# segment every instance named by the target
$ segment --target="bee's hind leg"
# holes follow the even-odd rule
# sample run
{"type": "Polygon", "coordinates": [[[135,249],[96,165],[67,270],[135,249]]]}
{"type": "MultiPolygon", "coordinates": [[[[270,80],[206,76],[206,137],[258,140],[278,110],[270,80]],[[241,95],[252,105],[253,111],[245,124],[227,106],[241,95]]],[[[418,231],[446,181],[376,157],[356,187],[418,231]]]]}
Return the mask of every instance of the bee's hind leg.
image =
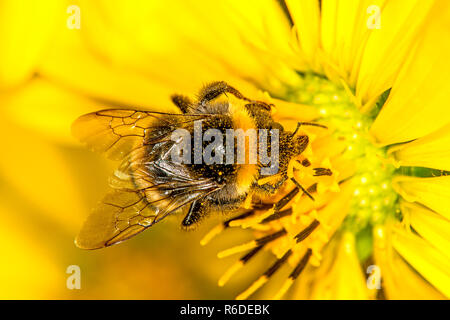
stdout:
{"type": "Polygon", "coordinates": [[[205,213],[205,209],[204,202],[203,204],[200,200],[196,200],[191,203],[191,204],[188,212],[184,218],[182,222],[182,228],[188,229],[200,221],[203,217],[205,213]]]}
{"type": "Polygon", "coordinates": [[[195,110],[192,105],[193,105],[191,100],[187,97],[183,95],[177,94],[175,94],[171,96],[171,98],[172,102],[180,109],[182,113],[189,113],[189,110],[195,110]]]}

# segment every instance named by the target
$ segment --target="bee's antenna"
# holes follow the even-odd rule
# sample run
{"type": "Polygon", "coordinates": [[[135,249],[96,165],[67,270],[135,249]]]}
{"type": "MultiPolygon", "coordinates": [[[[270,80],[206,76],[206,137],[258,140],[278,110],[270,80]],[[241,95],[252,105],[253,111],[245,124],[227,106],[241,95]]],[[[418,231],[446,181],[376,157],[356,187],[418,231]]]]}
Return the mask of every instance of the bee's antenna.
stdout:
{"type": "Polygon", "coordinates": [[[299,189],[312,200],[315,201],[314,197],[294,178],[291,178],[291,181],[295,184],[298,189],[299,189]]]}
{"type": "Polygon", "coordinates": [[[328,128],[327,126],[316,123],[310,122],[298,122],[295,130],[292,134],[291,137],[294,137],[298,131],[299,129],[302,125],[307,126],[313,126],[320,127],[325,129],[329,129],[328,128]]]}

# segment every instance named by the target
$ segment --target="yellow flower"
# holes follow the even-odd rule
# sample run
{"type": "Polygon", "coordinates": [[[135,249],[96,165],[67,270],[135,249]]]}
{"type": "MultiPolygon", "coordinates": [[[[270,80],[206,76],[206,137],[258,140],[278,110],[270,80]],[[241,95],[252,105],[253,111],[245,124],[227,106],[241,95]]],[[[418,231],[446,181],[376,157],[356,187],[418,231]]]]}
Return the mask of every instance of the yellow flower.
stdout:
{"type": "MultiPolygon", "coordinates": [[[[274,100],[280,112],[273,116],[287,126],[298,121],[312,120],[303,116],[304,105],[315,108],[318,114],[314,119],[330,127],[328,132],[305,129],[312,139],[311,147],[299,159],[307,158],[312,165],[306,169],[294,162],[290,174],[306,186],[312,186],[314,201],[305,196],[294,198],[287,209],[278,213],[260,210],[237,220],[231,219],[205,237],[204,244],[221,230],[234,226],[253,230],[257,239],[219,252],[220,257],[250,250],[252,256],[262,249],[272,251],[276,258],[256,281],[236,297],[247,298],[269,281],[273,274],[286,263],[291,272],[274,293],[263,292],[262,297],[283,298],[302,271],[303,280],[289,296],[299,298],[332,298],[336,299],[385,297],[390,298],[441,298],[450,296],[448,231],[449,225],[449,149],[448,145],[450,114],[447,107],[449,66],[444,57],[450,47],[442,41],[450,29],[444,22],[449,16],[449,7],[443,1],[409,2],[397,1],[358,2],[314,1],[286,1],[285,10],[293,23],[291,37],[280,29],[278,39],[285,38],[292,51],[272,46],[270,34],[266,39],[267,48],[253,47],[262,55],[266,54],[285,63],[293,72],[289,74],[283,69],[283,78],[271,81],[275,88],[257,83],[275,98],[301,104],[295,107],[274,100]],[[308,168],[331,168],[332,176],[316,177],[308,168]],[[383,290],[378,293],[365,280],[381,276],[383,290]],[[408,276],[402,276],[395,270],[400,262],[408,271],[408,276]],[[371,24],[371,13],[377,21],[371,24]],[[375,267],[378,273],[370,276],[375,267]],[[366,270],[370,261],[373,267],[366,270]]],[[[248,252],[223,275],[218,284],[223,285],[236,272],[250,261],[248,252]]],[[[266,203],[278,203],[282,194],[273,199],[262,199],[266,203]]],[[[284,195],[296,186],[287,185],[284,195]]]]}
{"type": "MultiPolygon", "coordinates": [[[[90,111],[118,105],[153,110],[173,110],[169,98],[170,94],[195,92],[205,83],[217,80],[227,81],[250,97],[268,101],[276,105],[274,116],[288,130],[294,130],[298,121],[317,121],[329,128],[301,127],[311,142],[307,150],[290,164],[288,173],[303,184],[315,199],[298,194],[280,213],[270,209],[257,209],[244,217],[230,218],[206,235],[201,244],[205,244],[220,233],[220,258],[240,252],[244,255],[219,277],[216,271],[225,267],[221,260],[216,260],[205,278],[218,277],[224,292],[246,298],[261,288],[259,297],[272,298],[364,299],[381,298],[449,298],[450,170],[450,112],[447,103],[450,91],[449,32],[450,7],[445,0],[378,0],[338,1],[334,0],[178,1],[171,3],[170,11],[162,1],[77,0],[72,2],[36,1],[33,6],[22,7],[14,1],[2,1],[0,13],[0,76],[2,115],[7,123],[2,129],[2,150],[13,151],[0,159],[0,177],[5,184],[2,218],[8,217],[14,229],[20,229],[22,216],[48,229],[63,230],[40,245],[33,241],[43,233],[28,221],[21,232],[2,232],[2,243],[8,243],[6,259],[17,261],[15,277],[25,273],[28,259],[16,259],[16,248],[31,252],[40,270],[56,273],[73,260],[88,262],[104,272],[105,278],[96,282],[113,291],[124,291],[124,284],[107,284],[121,268],[128,268],[129,264],[123,262],[111,267],[116,258],[139,260],[141,246],[131,247],[131,253],[109,251],[108,263],[94,263],[92,259],[69,249],[71,259],[58,259],[55,253],[66,247],[54,244],[71,240],[87,210],[101,194],[104,186],[79,172],[91,171],[100,182],[111,167],[109,163],[85,154],[69,135],[70,124],[77,116],[90,111]],[[66,28],[67,6],[78,5],[81,13],[80,29],[66,28]],[[236,272],[245,266],[252,271],[250,283],[236,272]],[[26,199],[19,209],[14,206],[18,199],[26,199]],[[248,239],[249,234],[255,239],[239,243],[232,239],[248,239]],[[270,253],[271,260],[257,257],[270,253]],[[37,156],[29,167],[31,154],[37,156]]],[[[60,276],[53,278],[44,297],[67,296],[58,286],[60,276]]],[[[270,207],[296,187],[290,182],[274,197],[261,200],[270,207]]],[[[29,284],[33,289],[26,297],[35,295],[42,283],[35,277],[29,284]]],[[[144,263],[164,277],[165,273],[152,262],[144,263]]],[[[86,297],[101,297],[105,290],[87,292],[86,297]]],[[[210,251],[191,248],[198,259],[210,251]]],[[[129,275],[124,281],[139,282],[129,275]]],[[[6,283],[6,289],[14,288],[14,283],[6,283]]],[[[20,289],[10,296],[21,297],[20,289]]],[[[164,255],[160,261],[170,263],[164,255]]],[[[179,274],[173,262],[173,273],[179,274]]],[[[182,288],[193,286],[188,281],[182,288]]]]}
{"type": "Polygon", "coordinates": [[[293,294],[293,298],[298,299],[369,299],[374,298],[376,291],[376,282],[370,287],[367,286],[366,274],[361,268],[360,263],[355,246],[355,238],[352,233],[348,232],[342,234],[341,238],[325,248],[323,262],[318,268],[310,266],[302,275],[298,280],[299,284],[293,294]],[[315,280],[320,278],[320,282],[315,280]]]}

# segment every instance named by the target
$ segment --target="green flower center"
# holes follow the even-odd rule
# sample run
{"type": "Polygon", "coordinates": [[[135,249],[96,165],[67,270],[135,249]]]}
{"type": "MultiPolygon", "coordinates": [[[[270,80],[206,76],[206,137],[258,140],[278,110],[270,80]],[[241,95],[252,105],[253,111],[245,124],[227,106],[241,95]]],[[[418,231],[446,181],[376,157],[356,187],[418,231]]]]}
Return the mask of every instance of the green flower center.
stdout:
{"type": "MultiPolygon", "coordinates": [[[[354,161],[356,170],[351,180],[353,191],[351,209],[342,227],[367,240],[360,241],[364,247],[360,255],[365,257],[370,254],[371,241],[371,226],[383,222],[387,215],[397,212],[398,194],[393,190],[391,182],[396,168],[387,161],[386,148],[381,148],[374,145],[370,136],[369,130],[376,116],[377,112],[370,114],[364,114],[356,107],[347,91],[342,87],[322,77],[312,74],[306,74],[302,77],[304,81],[302,88],[288,89],[287,100],[317,107],[321,117],[320,121],[331,124],[337,129],[332,133],[336,139],[346,142],[347,147],[343,156],[354,161]]],[[[386,95],[380,98],[379,109],[386,99],[386,95]]]]}

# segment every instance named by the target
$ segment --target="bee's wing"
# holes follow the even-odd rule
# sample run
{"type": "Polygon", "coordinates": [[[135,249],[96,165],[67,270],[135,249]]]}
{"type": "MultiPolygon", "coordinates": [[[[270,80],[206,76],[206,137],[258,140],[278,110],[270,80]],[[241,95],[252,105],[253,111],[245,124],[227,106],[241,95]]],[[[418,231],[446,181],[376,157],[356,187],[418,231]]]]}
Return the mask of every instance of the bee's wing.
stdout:
{"type": "Polygon", "coordinates": [[[167,155],[172,142],[163,142],[171,132],[185,123],[206,118],[204,114],[189,115],[149,112],[121,109],[114,109],[100,111],[82,116],[73,123],[72,131],[74,135],[94,150],[100,152],[105,152],[109,158],[117,160],[122,159],[122,164],[116,172],[111,181],[111,185],[115,190],[109,193],[88,217],[76,239],[76,245],[81,248],[88,249],[95,249],[113,245],[136,235],[173,212],[194,201],[203,198],[217,189],[217,185],[208,179],[196,179],[191,176],[184,166],[160,157],[163,153],[167,155]]]}
{"type": "MultiPolygon", "coordinates": [[[[109,246],[125,240],[143,231],[172,213],[196,200],[205,197],[219,188],[215,182],[210,179],[192,177],[186,167],[163,158],[157,157],[152,161],[148,154],[147,146],[142,146],[135,149],[126,156],[121,165],[116,171],[110,182],[114,190],[106,195],[102,202],[98,205],[88,217],[81,230],[76,240],[76,246],[85,249],[95,249],[109,246]]],[[[155,148],[158,155],[162,152],[159,148],[163,149],[171,142],[158,144],[155,148]]]]}
{"type": "Polygon", "coordinates": [[[72,124],[72,134],[81,141],[85,143],[93,150],[99,152],[104,152],[109,159],[116,160],[121,160],[133,149],[146,143],[154,143],[163,138],[185,123],[205,118],[208,115],[196,114],[172,114],[159,112],[128,110],[130,109],[110,109],[87,114],[80,117],[72,124]]]}
{"type": "Polygon", "coordinates": [[[75,241],[77,246],[84,249],[95,249],[105,247],[120,242],[129,238],[144,230],[147,224],[151,225],[154,221],[156,215],[148,206],[145,196],[140,192],[116,190],[107,194],[99,205],[93,211],[88,217],[75,241]]]}
{"type": "Polygon", "coordinates": [[[186,185],[177,189],[171,189],[167,196],[149,202],[145,194],[158,186],[142,190],[115,190],[107,194],[100,204],[98,205],[88,217],[75,241],[77,246],[84,249],[96,249],[105,247],[122,242],[139,233],[158,222],[171,213],[196,200],[204,197],[213,191],[218,189],[210,183],[199,185],[186,185]]]}

